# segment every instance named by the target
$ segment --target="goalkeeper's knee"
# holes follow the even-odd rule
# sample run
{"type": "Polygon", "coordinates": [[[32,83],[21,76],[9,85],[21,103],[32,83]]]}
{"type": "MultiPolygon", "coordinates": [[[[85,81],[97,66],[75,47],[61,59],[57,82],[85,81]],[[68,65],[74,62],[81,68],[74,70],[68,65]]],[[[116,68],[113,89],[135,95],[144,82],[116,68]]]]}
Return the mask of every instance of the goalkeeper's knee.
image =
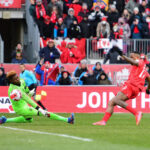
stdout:
{"type": "Polygon", "coordinates": [[[33,118],[26,118],[27,123],[28,122],[32,122],[33,120],[33,118]]]}

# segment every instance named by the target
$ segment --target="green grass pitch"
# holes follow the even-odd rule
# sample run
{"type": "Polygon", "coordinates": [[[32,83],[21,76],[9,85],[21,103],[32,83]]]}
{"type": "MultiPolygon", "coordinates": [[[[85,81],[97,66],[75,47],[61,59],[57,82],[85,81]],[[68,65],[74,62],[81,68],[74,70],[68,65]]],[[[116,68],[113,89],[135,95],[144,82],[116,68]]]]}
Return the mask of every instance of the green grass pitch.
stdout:
{"type": "MultiPolygon", "coordinates": [[[[103,114],[75,114],[75,124],[71,125],[63,122],[56,121],[43,117],[34,117],[33,123],[17,123],[19,124],[14,123],[4,124],[0,126],[0,150],[150,150],[150,114],[144,114],[140,125],[136,127],[134,115],[128,114],[114,114],[106,126],[93,126],[92,123],[98,121],[102,118],[103,114]],[[87,138],[92,140],[91,142],[74,139],[67,137],[62,137],[54,135],[47,134],[41,134],[43,133],[52,133],[63,134],[83,138],[87,138]],[[26,129],[27,131],[25,131],[11,130],[5,127],[17,128],[22,129],[26,129]],[[39,131],[38,133],[32,133],[27,130],[39,131]],[[40,135],[39,132],[40,131],[42,132],[40,135]]],[[[0,116],[4,115],[7,117],[14,117],[16,114],[0,114],[0,116]]],[[[64,116],[68,116],[70,114],[59,114],[64,116]]]]}

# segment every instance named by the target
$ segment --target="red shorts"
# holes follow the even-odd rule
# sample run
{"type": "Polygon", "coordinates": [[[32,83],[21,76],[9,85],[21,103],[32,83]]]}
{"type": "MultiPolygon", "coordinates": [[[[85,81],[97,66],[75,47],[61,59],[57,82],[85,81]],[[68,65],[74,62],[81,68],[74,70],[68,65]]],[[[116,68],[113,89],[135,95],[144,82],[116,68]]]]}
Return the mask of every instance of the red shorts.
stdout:
{"type": "Polygon", "coordinates": [[[138,96],[138,95],[141,90],[137,87],[136,87],[131,84],[124,84],[122,88],[121,87],[121,92],[125,94],[129,99],[132,99],[138,96]]]}

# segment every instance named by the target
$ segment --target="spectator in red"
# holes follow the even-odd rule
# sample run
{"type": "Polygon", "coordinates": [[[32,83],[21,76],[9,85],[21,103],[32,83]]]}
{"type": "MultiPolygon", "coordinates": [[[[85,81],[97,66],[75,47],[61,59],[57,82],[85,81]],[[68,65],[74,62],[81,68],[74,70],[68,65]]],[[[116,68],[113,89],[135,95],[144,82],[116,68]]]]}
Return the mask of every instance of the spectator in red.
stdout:
{"type": "Polygon", "coordinates": [[[114,23],[113,26],[113,28],[110,35],[110,39],[120,39],[121,37],[120,38],[120,33],[118,23],[114,23]]]}
{"type": "Polygon", "coordinates": [[[109,38],[110,36],[110,26],[108,22],[107,21],[107,17],[103,17],[101,22],[98,23],[96,31],[97,31],[97,37],[100,38],[109,38]]]}
{"type": "Polygon", "coordinates": [[[117,10],[115,5],[110,5],[110,8],[108,12],[108,21],[110,24],[110,28],[112,29],[114,23],[118,22],[119,16],[118,10],[117,10]]]}
{"type": "Polygon", "coordinates": [[[126,23],[128,23],[130,19],[130,14],[127,9],[124,9],[122,16],[124,19],[126,23]]]}
{"type": "Polygon", "coordinates": [[[81,36],[83,38],[90,38],[91,34],[91,30],[90,32],[91,28],[91,26],[89,20],[88,21],[88,17],[89,16],[85,15],[84,14],[83,19],[80,24],[79,24],[81,28],[81,33],[82,31],[81,36]]]}
{"type": "Polygon", "coordinates": [[[55,47],[54,40],[50,39],[49,41],[48,39],[47,46],[41,49],[39,53],[40,58],[44,58],[44,62],[49,61],[51,63],[55,63],[55,59],[59,58],[60,56],[59,52],[55,47]]]}
{"type": "Polygon", "coordinates": [[[68,30],[70,26],[73,22],[74,21],[78,19],[74,16],[74,9],[70,8],[69,8],[68,12],[68,16],[64,19],[64,23],[66,26],[68,30]]]}
{"type": "Polygon", "coordinates": [[[43,4],[42,5],[42,0],[36,0],[36,4],[35,8],[36,14],[36,22],[38,26],[41,38],[42,37],[44,36],[43,32],[44,24],[44,20],[46,16],[46,10],[43,4]]]}
{"type": "Polygon", "coordinates": [[[82,32],[80,27],[77,21],[75,19],[72,24],[70,26],[68,30],[68,37],[71,38],[69,39],[76,38],[80,39],[81,38],[81,34],[82,32]]]}
{"type": "Polygon", "coordinates": [[[53,72],[54,68],[55,67],[51,67],[49,61],[46,61],[44,65],[43,66],[44,60],[45,59],[41,59],[39,63],[37,65],[35,69],[35,71],[39,76],[40,74],[40,83],[41,87],[43,85],[55,85],[55,80],[54,82],[51,78],[51,73],[53,72]]]}
{"type": "Polygon", "coordinates": [[[130,18],[129,23],[129,25],[133,24],[133,23],[136,17],[137,19],[137,16],[140,20],[141,23],[142,21],[142,17],[140,13],[139,14],[139,10],[138,7],[135,7],[133,11],[133,13],[130,18]]]}
{"type": "Polygon", "coordinates": [[[125,39],[129,39],[131,35],[131,30],[129,24],[126,23],[124,19],[125,18],[120,17],[122,18],[119,18],[118,23],[118,27],[120,38],[125,39]]]}
{"type": "Polygon", "coordinates": [[[140,18],[137,16],[134,20],[131,26],[131,38],[134,39],[141,39],[142,37],[142,25],[140,21],[140,18]]]}
{"type": "Polygon", "coordinates": [[[72,83],[71,77],[69,72],[68,71],[64,71],[61,73],[61,77],[60,77],[58,82],[60,86],[61,85],[71,85],[72,83]]]}
{"type": "Polygon", "coordinates": [[[83,5],[78,1],[80,0],[73,0],[72,3],[72,5],[71,3],[69,7],[74,9],[74,16],[77,18],[80,11],[81,11],[82,7],[81,5],[83,5]]]}
{"type": "Polygon", "coordinates": [[[55,24],[54,31],[54,38],[66,38],[67,36],[67,30],[66,26],[63,22],[63,19],[61,18],[59,18],[57,23],[55,24]]]}
{"type": "Polygon", "coordinates": [[[66,47],[62,48],[61,49],[62,53],[60,57],[62,63],[79,63],[82,58],[82,56],[80,50],[79,51],[76,45],[73,44],[75,43],[68,43],[66,47]]]}
{"type": "Polygon", "coordinates": [[[83,3],[82,5],[82,9],[81,10],[78,14],[78,22],[80,23],[83,19],[84,16],[86,16],[84,15],[89,16],[90,13],[88,9],[87,3],[83,3]]]}
{"type": "Polygon", "coordinates": [[[94,12],[91,13],[88,18],[91,23],[91,33],[93,37],[96,37],[96,31],[97,25],[101,20],[101,19],[104,15],[101,11],[101,10],[100,6],[96,5],[94,8],[94,12]]]}

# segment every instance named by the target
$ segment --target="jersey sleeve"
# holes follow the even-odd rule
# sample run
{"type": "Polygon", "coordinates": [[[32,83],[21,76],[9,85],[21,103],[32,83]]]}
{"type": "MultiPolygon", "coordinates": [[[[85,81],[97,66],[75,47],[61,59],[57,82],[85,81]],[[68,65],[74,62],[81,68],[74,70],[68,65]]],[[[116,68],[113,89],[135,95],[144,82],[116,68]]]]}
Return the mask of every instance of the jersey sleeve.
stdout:
{"type": "Polygon", "coordinates": [[[37,106],[37,105],[26,93],[22,91],[22,97],[24,101],[25,101],[33,107],[36,108],[37,106]]]}
{"type": "Polygon", "coordinates": [[[24,79],[20,79],[21,83],[22,87],[23,86],[25,93],[27,93],[27,95],[30,91],[28,87],[27,87],[24,79]]]}

